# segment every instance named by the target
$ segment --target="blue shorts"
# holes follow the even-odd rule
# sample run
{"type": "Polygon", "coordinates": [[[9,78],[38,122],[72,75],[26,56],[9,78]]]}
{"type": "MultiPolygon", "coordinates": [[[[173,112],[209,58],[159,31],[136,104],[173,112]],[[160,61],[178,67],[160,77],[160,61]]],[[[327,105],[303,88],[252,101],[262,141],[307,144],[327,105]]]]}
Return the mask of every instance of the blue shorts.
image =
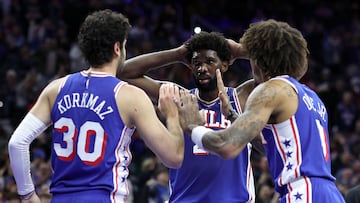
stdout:
{"type": "Polygon", "coordinates": [[[291,183],[288,187],[288,191],[285,195],[281,196],[278,202],[281,203],[329,203],[327,202],[336,203],[346,203],[343,196],[332,181],[326,179],[320,178],[302,178],[301,180],[291,183]]]}
{"type": "Polygon", "coordinates": [[[88,191],[84,191],[71,193],[59,194],[53,194],[52,198],[51,203],[75,203],[73,202],[80,203],[111,203],[115,202],[118,203],[122,203],[126,202],[126,197],[118,197],[120,196],[115,197],[111,197],[110,193],[106,191],[96,190],[90,190],[88,191]],[[110,200],[113,199],[116,198],[116,200],[112,201],[110,200]]]}

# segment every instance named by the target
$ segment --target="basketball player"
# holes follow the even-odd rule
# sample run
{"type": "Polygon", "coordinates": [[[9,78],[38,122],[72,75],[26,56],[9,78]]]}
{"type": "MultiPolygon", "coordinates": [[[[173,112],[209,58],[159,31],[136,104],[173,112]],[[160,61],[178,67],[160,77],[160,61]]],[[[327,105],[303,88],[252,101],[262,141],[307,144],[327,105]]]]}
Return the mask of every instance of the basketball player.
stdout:
{"type": "Polygon", "coordinates": [[[308,54],[307,43],[299,31],[286,23],[273,20],[268,20],[251,24],[240,40],[240,44],[247,51],[255,81],[258,85],[249,96],[244,111],[230,127],[219,131],[212,130],[200,125],[202,121],[200,114],[194,114],[198,109],[198,103],[192,94],[182,94],[179,106],[183,125],[187,131],[191,131],[191,138],[195,144],[204,149],[227,159],[235,158],[253,138],[261,133],[276,191],[280,194],[279,202],[314,203],[322,202],[341,203],[345,201],[333,182],[335,178],[331,174],[330,167],[331,161],[329,148],[328,115],[325,106],[314,91],[298,81],[307,71],[307,58],[308,54]]]}
{"type": "Polygon", "coordinates": [[[120,80],[115,77],[117,69],[122,69],[126,55],[125,45],[130,25],[127,18],[121,14],[106,10],[101,10],[93,13],[87,17],[81,26],[78,36],[79,45],[85,57],[90,64],[90,68],[53,81],[45,88],[34,106],[22,121],[13,134],[9,142],[9,152],[11,163],[19,194],[24,202],[41,203],[35,191],[30,172],[29,145],[36,137],[46,130],[49,125],[53,125],[52,149],[51,159],[53,174],[50,190],[53,203],[103,203],[126,202],[126,197],[129,191],[127,186],[128,166],[131,160],[131,153],[129,149],[132,134],[136,128],[142,138],[148,146],[162,161],[168,167],[180,167],[183,157],[183,132],[179,123],[178,111],[172,97],[179,96],[173,85],[164,85],[160,90],[163,97],[159,98],[160,109],[166,118],[168,131],[158,119],[151,101],[143,91],[120,80]],[[164,103],[165,99],[171,102],[164,103]]]}
{"type": "MultiPolygon", "coordinates": [[[[220,33],[211,32],[213,33],[202,32],[193,36],[180,47],[168,50],[145,54],[127,60],[121,76],[129,82],[142,88],[156,101],[159,95],[159,88],[162,82],[153,80],[143,74],[155,68],[165,68],[165,65],[182,61],[191,69],[196,88],[189,90],[196,98],[196,100],[199,104],[199,109],[204,110],[205,119],[205,128],[210,128],[214,130],[224,129],[230,126],[232,122],[242,110],[242,106],[253,87],[252,82],[245,83],[237,88],[224,87],[221,80],[221,86],[218,85],[215,70],[219,70],[222,73],[228,70],[231,57],[231,50],[227,41],[220,33]],[[220,97],[227,100],[220,100],[219,95],[219,89],[223,93],[220,97]]],[[[177,169],[170,169],[170,182],[171,192],[169,202],[175,203],[179,202],[201,202],[214,203],[223,202],[230,203],[255,202],[253,175],[250,160],[251,145],[247,144],[240,154],[233,159],[225,160],[206,151],[200,148],[192,142],[189,136],[185,136],[185,151],[183,163],[181,167],[177,169]]]]}

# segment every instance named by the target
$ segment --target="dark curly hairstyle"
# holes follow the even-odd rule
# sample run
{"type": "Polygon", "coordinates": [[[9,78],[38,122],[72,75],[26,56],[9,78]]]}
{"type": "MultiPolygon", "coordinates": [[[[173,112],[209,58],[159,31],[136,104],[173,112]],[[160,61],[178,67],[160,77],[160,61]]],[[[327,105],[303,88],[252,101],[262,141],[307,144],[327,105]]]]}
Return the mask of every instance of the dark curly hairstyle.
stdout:
{"type": "Polygon", "coordinates": [[[240,39],[240,43],[242,43],[247,50],[250,59],[255,60],[259,67],[266,76],[272,77],[280,75],[289,75],[295,78],[300,79],[306,72],[308,67],[308,63],[307,59],[309,52],[307,47],[307,43],[300,31],[292,27],[287,23],[269,19],[271,20],[262,21],[250,24],[249,28],[240,39]]]}
{"type": "Polygon", "coordinates": [[[185,56],[188,61],[191,61],[192,56],[193,52],[201,50],[208,49],[215,51],[221,60],[229,62],[231,58],[231,53],[230,48],[225,38],[221,33],[215,32],[208,33],[208,32],[203,31],[199,33],[194,35],[188,40],[184,43],[187,49],[186,55],[185,56]]]}
{"type": "Polygon", "coordinates": [[[123,15],[119,13],[116,13],[108,9],[104,10],[96,11],[86,17],[85,21],[81,25],[78,36],[78,40],[79,46],[86,59],[91,66],[98,66],[111,61],[114,53],[113,51],[113,47],[116,42],[119,42],[122,47],[124,40],[127,40],[128,33],[131,26],[127,18],[123,15]]]}

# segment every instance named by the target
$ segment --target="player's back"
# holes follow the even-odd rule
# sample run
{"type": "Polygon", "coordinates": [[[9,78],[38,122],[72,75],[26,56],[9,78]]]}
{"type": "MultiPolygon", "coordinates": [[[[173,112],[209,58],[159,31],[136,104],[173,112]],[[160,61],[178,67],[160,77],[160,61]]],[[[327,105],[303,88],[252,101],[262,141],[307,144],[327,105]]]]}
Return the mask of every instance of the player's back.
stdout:
{"type": "Polygon", "coordinates": [[[311,90],[294,79],[289,77],[279,77],[275,79],[286,81],[296,90],[299,98],[299,102],[297,110],[291,118],[279,124],[266,125],[262,133],[267,143],[263,146],[268,150],[268,159],[270,164],[270,169],[274,178],[279,186],[285,185],[301,176],[316,177],[322,177],[334,180],[330,172],[330,162],[328,140],[327,122],[328,116],[324,105],[317,95],[311,90]]]}
{"type": "Polygon", "coordinates": [[[115,77],[105,73],[93,72],[89,75],[88,71],[83,71],[68,76],[60,89],[52,110],[51,115],[54,127],[52,145],[52,151],[51,160],[54,173],[51,186],[51,191],[55,197],[59,194],[67,194],[75,192],[93,197],[98,193],[113,198],[124,196],[128,193],[126,180],[128,175],[128,171],[127,167],[131,160],[131,156],[129,146],[133,129],[126,128],[119,114],[115,96],[124,83],[115,77]]]}
{"type": "Polygon", "coordinates": [[[298,95],[298,107],[294,115],[287,120],[277,124],[269,124],[263,129],[262,134],[264,143],[264,147],[267,153],[269,167],[275,183],[275,188],[280,194],[281,202],[343,202],[342,198],[333,181],[335,180],[331,173],[330,165],[331,161],[329,151],[328,118],[327,112],[323,103],[315,92],[293,78],[286,76],[274,78],[277,80],[281,80],[291,85],[298,95]]]}

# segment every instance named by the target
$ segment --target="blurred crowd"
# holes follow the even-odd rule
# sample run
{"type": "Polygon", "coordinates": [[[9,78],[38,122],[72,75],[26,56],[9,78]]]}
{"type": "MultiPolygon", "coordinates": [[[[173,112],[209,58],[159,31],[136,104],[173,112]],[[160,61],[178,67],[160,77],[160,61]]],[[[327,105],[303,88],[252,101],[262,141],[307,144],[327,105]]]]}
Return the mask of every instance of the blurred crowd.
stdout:
{"type": "MultiPolygon", "coordinates": [[[[336,184],[344,196],[350,188],[360,184],[360,15],[360,2],[355,0],[300,0],[296,1],[276,0],[269,1],[257,0],[238,1],[234,0],[181,0],[177,1],[155,0],[88,0],[84,1],[72,0],[0,0],[0,76],[4,77],[0,83],[0,203],[20,202],[17,195],[16,188],[8,158],[7,143],[14,129],[30,108],[44,86],[50,81],[70,73],[88,68],[76,43],[76,35],[80,24],[89,12],[105,8],[121,12],[128,17],[132,26],[127,45],[127,58],[144,53],[177,47],[192,35],[194,27],[199,26],[204,30],[221,32],[228,38],[238,40],[250,23],[258,20],[272,18],[285,21],[299,29],[307,39],[310,52],[309,71],[302,80],[319,94],[325,102],[329,114],[332,172],[337,179],[336,184]]],[[[133,157],[129,178],[132,194],[130,202],[145,202],[154,203],[167,201],[169,193],[168,181],[169,173],[135,133],[132,144],[133,157]]],[[[34,141],[31,147],[32,173],[37,192],[44,203],[50,201],[49,185],[51,180],[51,167],[49,163],[51,132],[46,131],[34,141]]],[[[257,202],[262,203],[270,202],[276,197],[264,154],[256,152],[252,158],[256,183],[257,202]]],[[[180,63],[148,73],[154,78],[173,81],[189,88],[194,87],[190,71],[180,63]]],[[[234,87],[251,77],[249,62],[238,59],[224,77],[225,84],[234,87]]]]}

